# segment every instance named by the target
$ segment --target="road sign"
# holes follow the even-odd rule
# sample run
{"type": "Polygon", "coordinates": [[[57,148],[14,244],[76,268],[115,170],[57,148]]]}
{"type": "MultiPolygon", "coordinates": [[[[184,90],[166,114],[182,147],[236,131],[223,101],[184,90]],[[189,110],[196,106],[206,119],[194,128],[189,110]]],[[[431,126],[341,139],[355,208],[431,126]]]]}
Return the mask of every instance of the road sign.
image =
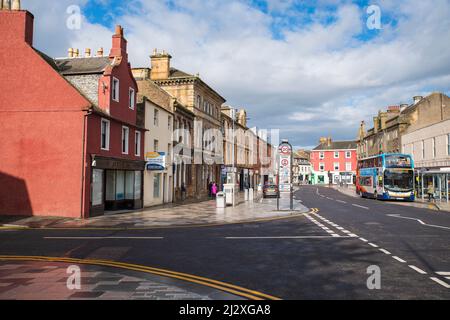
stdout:
{"type": "MultiPolygon", "coordinates": [[[[287,141],[283,141],[278,148],[279,164],[278,177],[279,193],[290,193],[290,209],[293,210],[293,201],[292,176],[293,147],[287,141]]],[[[279,200],[277,200],[277,206],[279,210],[279,200]]]]}

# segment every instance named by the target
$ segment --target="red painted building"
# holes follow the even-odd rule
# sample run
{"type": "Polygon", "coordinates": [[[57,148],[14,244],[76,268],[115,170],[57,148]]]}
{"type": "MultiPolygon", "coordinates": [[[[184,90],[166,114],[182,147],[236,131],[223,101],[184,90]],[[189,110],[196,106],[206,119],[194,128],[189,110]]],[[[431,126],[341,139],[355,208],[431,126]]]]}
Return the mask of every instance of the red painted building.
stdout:
{"type": "Polygon", "coordinates": [[[132,74],[127,54],[127,44],[121,27],[117,27],[112,39],[112,48],[108,57],[99,52],[94,58],[87,50],[87,56],[81,57],[72,54],[66,59],[53,59],[33,48],[33,15],[26,11],[0,10],[0,29],[2,33],[0,40],[0,142],[2,149],[0,156],[0,215],[59,216],[85,218],[102,213],[107,210],[142,208],[142,174],[145,166],[144,157],[144,127],[137,122],[136,102],[137,86],[132,74]]]}
{"type": "Polygon", "coordinates": [[[312,167],[312,182],[315,184],[327,184],[331,183],[336,184],[342,183],[347,184],[353,184],[356,171],[357,164],[356,141],[334,141],[330,138],[320,138],[320,145],[312,150],[310,160],[312,167]]]}

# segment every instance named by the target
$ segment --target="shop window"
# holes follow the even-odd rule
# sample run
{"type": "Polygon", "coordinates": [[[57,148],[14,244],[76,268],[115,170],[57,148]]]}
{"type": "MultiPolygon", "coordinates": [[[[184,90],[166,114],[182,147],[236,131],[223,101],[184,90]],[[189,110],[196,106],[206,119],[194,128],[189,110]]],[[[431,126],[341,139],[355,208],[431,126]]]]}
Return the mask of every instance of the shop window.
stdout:
{"type": "Polygon", "coordinates": [[[134,199],[139,200],[137,199],[141,199],[142,181],[142,172],[140,171],[136,171],[134,172],[135,176],[134,193],[134,199]]]}
{"type": "Polygon", "coordinates": [[[111,170],[107,170],[106,173],[106,201],[115,201],[116,199],[116,175],[115,171],[111,170]]]}
{"type": "Polygon", "coordinates": [[[125,172],[123,171],[117,171],[116,174],[116,200],[124,200],[125,198],[125,172]]]}
{"type": "Polygon", "coordinates": [[[134,181],[135,175],[134,171],[126,171],[125,178],[125,199],[128,200],[133,200],[134,198],[134,185],[135,185],[134,181]]]}
{"type": "Polygon", "coordinates": [[[103,203],[103,170],[99,169],[94,169],[92,175],[92,193],[91,198],[92,196],[92,205],[95,206],[102,205],[103,203]]]}

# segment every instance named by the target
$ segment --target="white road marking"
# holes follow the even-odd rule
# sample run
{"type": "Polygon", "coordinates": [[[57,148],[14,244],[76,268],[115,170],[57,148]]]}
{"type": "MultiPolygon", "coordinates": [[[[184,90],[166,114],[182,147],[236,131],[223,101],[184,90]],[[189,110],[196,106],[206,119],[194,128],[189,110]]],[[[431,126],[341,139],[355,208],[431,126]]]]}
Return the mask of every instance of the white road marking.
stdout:
{"type": "Polygon", "coordinates": [[[419,219],[415,218],[407,217],[402,217],[401,215],[397,214],[389,214],[386,216],[397,218],[413,220],[417,221],[421,224],[426,226],[450,230],[450,227],[435,225],[428,224],[419,219]]]}
{"type": "Polygon", "coordinates": [[[443,286],[448,289],[450,289],[450,285],[443,281],[435,277],[430,277],[430,279],[443,286]]]}
{"type": "Polygon", "coordinates": [[[335,200],[333,198],[327,197],[328,200],[335,200]]]}
{"type": "Polygon", "coordinates": [[[406,261],[396,256],[392,256],[392,258],[402,263],[406,263],[406,261]]]}
{"type": "Polygon", "coordinates": [[[115,236],[105,237],[98,237],[92,236],[90,237],[44,237],[44,239],[51,240],[95,240],[116,239],[124,239],[143,240],[161,240],[165,238],[161,237],[119,237],[115,236]]]}
{"type": "Polygon", "coordinates": [[[364,209],[369,210],[369,208],[367,207],[356,204],[352,204],[352,206],[358,207],[364,209]]]}
{"type": "Polygon", "coordinates": [[[380,248],[379,250],[384,253],[388,255],[392,254],[388,251],[384,249],[380,248]]]}
{"type": "Polygon", "coordinates": [[[410,268],[416,271],[421,274],[426,274],[428,273],[423,270],[413,265],[409,265],[410,268]]]}
{"type": "Polygon", "coordinates": [[[342,236],[336,235],[331,235],[329,236],[288,236],[260,237],[225,237],[225,239],[232,240],[248,240],[267,239],[326,239],[339,237],[340,238],[351,238],[349,237],[342,236]]]}
{"type": "Polygon", "coordinates": [[[369,241],[365,239],[360,237],[359,239],[363,241],[363,242],[367,242],[369,241]]]}
{"type": "Polygon", "coordinates": [[[335,227],[339,230],[344,230],[344,228],[342,227],[335,227]]]}
{"type": "Polygon", "coordinates": [[[343,230],[344,233],[348,234],[352,233],[351,232],[347,230],[343,230]]]}
{"type": "Polygon", "coordinates": [[[450,272],[436,272],[436,274],[443,276],[450,276],[450,272]]]}
{"type": "Polygon", "coordinates": [[[340,203],[344,204],[348,203],[345,201],[339,200],[335,200],[340,203]]]}
{"type": "Polygon", "coordinates": [[[378,248],[379,246],[375,244],[371,243],[368,243],[369,245],[375,248],[378,248]]]}

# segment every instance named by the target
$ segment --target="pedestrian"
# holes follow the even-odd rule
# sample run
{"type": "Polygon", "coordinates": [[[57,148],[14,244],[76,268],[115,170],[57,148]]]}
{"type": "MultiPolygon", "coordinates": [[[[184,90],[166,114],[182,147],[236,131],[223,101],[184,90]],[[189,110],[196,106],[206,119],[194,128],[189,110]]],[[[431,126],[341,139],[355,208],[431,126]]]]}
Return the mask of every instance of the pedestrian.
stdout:
{"type": "Polygon", "coordinates": [[[182,200],[183,202],[186,198],[186,188],[184,182],[181,185],[181,194],[182,200]]]}
{"type": "Polygon", "coordinates": [[[208,197],[211,197],[212,195],[212,184],[213,184],[212,182],[208,182],[208,197]]]}
{"type": "Polygon", "coordinates": [[[213,198],[216,198],[216,196],[218,192],[218,188],[216,183],[213,183],[211,189],[211,193],[213,198]]]}
{"type": "Polygon", "coordinates": [[[434,197],[435,191],[433,183],[430,183],[428,186],[428,192],[427,190],[428,198],[428,202],[431,202],[431,199],[435,200],[435,195],[434,197]]]}

